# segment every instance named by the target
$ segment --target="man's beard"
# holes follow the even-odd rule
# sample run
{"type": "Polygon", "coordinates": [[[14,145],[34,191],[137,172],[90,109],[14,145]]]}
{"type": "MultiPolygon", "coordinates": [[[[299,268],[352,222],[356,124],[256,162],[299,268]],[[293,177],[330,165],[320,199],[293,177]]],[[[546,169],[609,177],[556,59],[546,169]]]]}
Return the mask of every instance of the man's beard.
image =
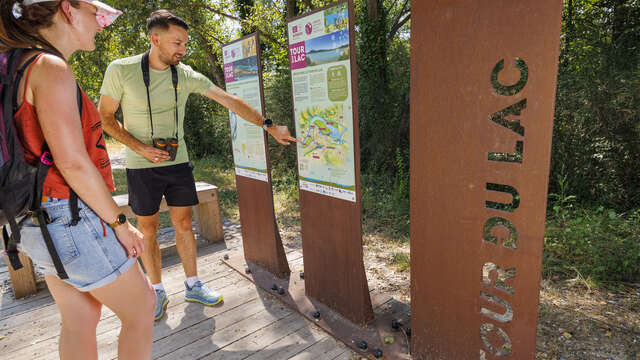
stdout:
{"type": "Polygon", "coordinates": [[[175,54],[171,56],[165,56],[165,55],[161,53],[161,59],[165,64],[172,65],[178,65],[180,62],[181,58],[176,60],[175,54]]]}

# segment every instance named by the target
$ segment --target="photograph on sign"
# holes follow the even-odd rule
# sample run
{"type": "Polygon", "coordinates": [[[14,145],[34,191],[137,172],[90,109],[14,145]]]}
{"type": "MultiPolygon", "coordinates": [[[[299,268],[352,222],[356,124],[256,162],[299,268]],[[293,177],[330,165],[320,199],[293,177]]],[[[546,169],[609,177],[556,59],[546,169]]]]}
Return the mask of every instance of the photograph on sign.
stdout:
{"type": "MultiPolygon", "coordinates": [[[[261,102],[259,68],[255,37],[250,37],[240,41],[236,42],[223,47],[223,57],[226,87],[227,92],[239,96],[261,113],[263,106],[261,102]]],[[[233,153],[236,175],[268,182],[267,165],[263,129],[243,119],[230,111],[229,114],[233,153]]]]}
{"type": "Polygon", "coordinates": [[[354,202],[356,198],[352,92],[351,85],[350,46],[347,3],[343,3],[288,23],[289,49],[295,117],[296,132],[299,141],[297,145],[300,189],[354,202]]]}

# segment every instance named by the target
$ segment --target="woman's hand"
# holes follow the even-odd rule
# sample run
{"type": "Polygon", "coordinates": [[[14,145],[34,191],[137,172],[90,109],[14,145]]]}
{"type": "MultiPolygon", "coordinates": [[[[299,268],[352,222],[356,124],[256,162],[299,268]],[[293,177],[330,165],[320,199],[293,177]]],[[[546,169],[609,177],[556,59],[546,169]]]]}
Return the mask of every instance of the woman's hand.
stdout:
{"type": "Polygon", "coordinates": [[[125,249],[129,257],[133,257],[135,258],[141,255],[145,251],[143,234],[127,221],[126,223],[121,226],[115,227],[115,233],[118,239],[125,249]]]}

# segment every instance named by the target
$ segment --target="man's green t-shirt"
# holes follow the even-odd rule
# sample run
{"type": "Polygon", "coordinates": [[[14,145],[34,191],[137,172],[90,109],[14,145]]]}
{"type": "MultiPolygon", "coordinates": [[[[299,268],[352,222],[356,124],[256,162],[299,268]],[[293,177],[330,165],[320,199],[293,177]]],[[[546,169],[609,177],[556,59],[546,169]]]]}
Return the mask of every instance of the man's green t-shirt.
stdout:
{"type": "MultiPolygon", "coordinates": [[[[122,109],[125,129],[133,136],[145,144],[152,144],[151,131],[146,89],[143,79],[141,67],[142,54],[132,57],[116,60],[109,65],[106,71],[100,93],[119,101],[122,109]]],[[[176,66],[178,75],[178,131],[179,147],[175,161],[167,161],[157,164],[151,162],[129,148],[126,149],[126,158],[127,168],[134,169],[160,167],[184,163],[189,161],[186,145],[184,138],[183,123],[188,96],[192,93],[204,94],[215,85],[207,77],[193,70],[190,66],[181,63],[176,66]]],[[[153,130],[155,138],[171,138],[175,136],[175,117],[174,113],[176,106],[170,67],[162,71],[150,69],[150,83],[149,90],[153,120],[153,130]]]]}

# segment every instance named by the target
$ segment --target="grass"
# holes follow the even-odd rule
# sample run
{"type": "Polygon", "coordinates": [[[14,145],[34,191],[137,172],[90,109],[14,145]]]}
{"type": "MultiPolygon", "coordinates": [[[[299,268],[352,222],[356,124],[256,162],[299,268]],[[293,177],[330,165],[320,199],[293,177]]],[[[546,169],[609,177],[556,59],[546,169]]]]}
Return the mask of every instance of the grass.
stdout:
{"type": "MultiPolygon", "coordinates": [[[[237,192],[235,188],[235,176],[233,170],[218,163],[213,156],[191,161],[194,165],[194,176],[195,180],[209,183],[219,187],[219,193],[221,204],[222,215],[234,221],[239,220],[237,201],[237,192]]],[[[115,195],[126,194],[128,191],[125,169],[114,169],[113,174],[116,190],[115,195]]],[[[169,212],[162,212],[159,214],[160,228],[168,227],[172,226],[169,214],[169,212]]],[[[112,146],[107,143],[110,153],[113,153],[111,149],[115,152],[122,151],[117,148],[118,143],[112,142],[112,146]]],[[[135,226],[135,218],[131,221],[135,226]]]]}
{"type": "Polygon", "coordinates": [[[400,253],[394,252],[393,254],[393,258],[392,262],[395,267],[397,271],[402,272],[410,269],[410,258],[409,254],[404,253],[400,253]]]}

